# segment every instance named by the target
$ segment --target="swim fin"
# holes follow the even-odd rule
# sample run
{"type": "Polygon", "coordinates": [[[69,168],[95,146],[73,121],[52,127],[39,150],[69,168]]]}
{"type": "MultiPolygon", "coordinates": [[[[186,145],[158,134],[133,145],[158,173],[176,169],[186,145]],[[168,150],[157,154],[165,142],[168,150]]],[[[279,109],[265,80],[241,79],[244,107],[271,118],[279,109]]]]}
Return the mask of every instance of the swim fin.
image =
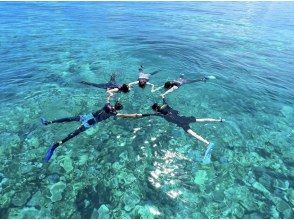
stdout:
{"type": "Polygon", "coordinates": [[[48,125],[49,124],[47,120],[45,118],[41,117],[41,123],[44,125],[48,125]]]}
{"type": "Polygon", "coordinates": [[[211,155],[214,148],[215,147],[214,143],[210,143],[207,147],[207,149],[205,153],[204,157],[202,161],[204,164],[209,164],[211,161],[211,155]]]}
{"type": "Polygon", "coordinates": [[[57,148],[56,144],[54,144],[51,146],[50,147],[47,152],[44,159],[46,161],[44,162],[49,162],[49,161],[51,158],[53,154],[55,149],[57,148]]]}

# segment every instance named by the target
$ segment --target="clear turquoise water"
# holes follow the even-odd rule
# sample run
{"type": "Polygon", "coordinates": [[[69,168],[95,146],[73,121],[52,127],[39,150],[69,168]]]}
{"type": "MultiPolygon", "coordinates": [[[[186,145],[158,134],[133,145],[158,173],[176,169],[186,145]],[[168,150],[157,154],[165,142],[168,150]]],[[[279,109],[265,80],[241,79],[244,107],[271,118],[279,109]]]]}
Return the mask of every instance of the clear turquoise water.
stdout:
{"type": "MultiPolygon", "coordinates": [[[[289,2],[239,3],[200,2],[188,3],[17,3],[1,2],[0,7],[0,132],[0,217],[11,218],[226,218],[293,218],[294,185],[293,160],[294,82],[293,71],[294,43],[294,4],[289,2]],[[217,145],[210,165],[204,165],[198,160],[205,152],[205,146],[191,138],[180,129],[159,118],[132,120],[108,120],[67,143],[57,151],[50,164],[43,164],[44,154],[52,142],[59,140],[76,128],[79,124],[40,126],[39,117],[57,118],[92,112],[104,104],[105,94],[100,90],[78,84],[80,80],[105,82],[113,71],[119,72],[119,82],[135,81],[139,64],[144,65],[147,72],[163,69],[151,82],[159,85],[184,73],[188,79],[204,75],[214,75],[217,80],[184,86],[167,97],[171,105],[185,116],[225,118],[227,123],[217,124],[193,124],[192,129],[217,145]]],[[[150,104],[160,101],[159,93],[151,94],[149,90],[136,88],[130,94],[118,96],[125,105],[123,112],[151,112],[150,104]]]]}

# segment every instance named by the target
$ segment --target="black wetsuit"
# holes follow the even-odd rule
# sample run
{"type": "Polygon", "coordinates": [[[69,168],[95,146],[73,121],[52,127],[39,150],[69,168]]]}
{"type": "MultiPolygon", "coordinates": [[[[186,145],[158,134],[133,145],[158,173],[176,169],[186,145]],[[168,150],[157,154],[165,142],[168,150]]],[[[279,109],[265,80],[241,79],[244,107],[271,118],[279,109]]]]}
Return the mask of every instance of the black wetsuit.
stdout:
{"type": "Polygon", "coordinates": [[[120,88],[121,86],[121,85],[117,83],[115,77],[117,76],[114,74],[112,74],[110,79],[109,82],[105,83],[98,84],[89,82],[81,81],[82,84],[84,84],[92,86],[103,89],[109,89],[120,88]]]}
{"type": "Polygon", "coordinates": [[[76,121],[81,121],[82,125],[77,128],[76,130],[71,133],[65,138],[61,142],[57,142],[53,145],[55,150],[60,144],[64,143],[69,140],[76,136],[80,133],[84,131],[91,126],[97,123],[105,120],[113,116],[116,116],[117,112],[116,111],[112,109],[111,105],[109,103],[104,106],[104,107],[97,111],[93,113],[86,115],[76,116],[74,117],[64,118],[48,122],[48,124],[55,123],[60,123],[76,121]]]}
{"type": "Polygon", "coordinates": [[[165,99],[163,99],[163,102],[165,105],[166,106],[157,113],[153,115],[156,115],[162,117],[166,120],[177,125],[178,126],[182,128],[186,131],[190,129],[190,123],[196,122],[196,118],[192,116],[191,117],[181,116],[180,116],[178,111],[174,110],[173,108],[168,105],[165,99]]]}

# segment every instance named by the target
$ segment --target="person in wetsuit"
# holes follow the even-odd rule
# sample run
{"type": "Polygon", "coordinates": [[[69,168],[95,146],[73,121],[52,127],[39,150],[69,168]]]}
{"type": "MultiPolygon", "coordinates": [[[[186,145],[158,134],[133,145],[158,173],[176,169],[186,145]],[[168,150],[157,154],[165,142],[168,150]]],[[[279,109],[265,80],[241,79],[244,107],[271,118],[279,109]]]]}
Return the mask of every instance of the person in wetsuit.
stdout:
{"type": "Polygon", "coordinates": [[[134,82],[127,84],[131,87],[133,85],[138,83],[139,87],[144,88],[145,88],[146,85],[151,85],[152,87],[151,91],[153,91],[154,87],[154,85],[150,83],[149,84],[150,76],[151,76],[156,74],[162,70],[159,70],[152,72],[148,74],[149,73],[144,73],[144,67],[141,65],[139,69],[139,71],[138,80],[134,82]]]}
{"type": "Polygon", "coordinates": [[[148,116],[151,114],[121,114],[117,113],[117,111],[122,109],[123,107],[121,103],[117,102],[116,103],[113,107],[110,103],[106,103],[104,107],[97,111],[96,112],[84,115],[81,115],[73,117],[63,118],[51,121],[46,120],[45,118],[41,118],[41,121],[43,125],[47,125],[55,123],[60,123],[71,122],[76,121],[76,122],[80,121],[82,123],[81,124],[76,130],[71,133],[65,138],[60,141],[56,142],[50,146],[45,157],[45,161],[48,162],[52,156],[54,152],[54,150],[62,144],[73,138],[79,134],[92,126],[109,118],[114,116],[124,118],[136,118],[148,116]]]}
{"type": "Polygon", "coordinates": [[[222,122],[225,120],[223,119],[201,118],[197,118],[193,116],[188,117],[184,116],[180,116],[178,111],[174,110],[173,108],[168,105],[165,98],[163,98],[163,105],[159,105],[158,103],[152,104],[152,109],[157,113],[153,115],[155,115],[159,116],[163,118],[169,122],[173,123],[182,128],[186,132],[191,135],[198,140],[204,143],[207,147],[207,149],[203,160],[206,164],[210,161],[211,153],[214,147],[214,144],[208,141],[196,133],[190,128],[190,124],[192,123],[199,122],[222,122]]]}
{"type": "Polygon", "coordinates": [[[201,82],[201,81],[205,82],[209,79],[215,78],[212,76],[208,76],[210,77],[205,76],[198,79],[185,79],[184,74],[181,74],[178,79],[170,81],[167,81],[164,85],[154,90],[153,91],[153,92],[158,90],[164,88],[167,90],[165,93],[161,94],[162,98],[164,98],[167,94],[172,92],[180,87],[185,84],[190,84],[196,82],[201,82]]]}
{"type": "Polygon", "coordinates": [[[111,75],[110,80],[106,83],[102,83],[98,84],[84,81],[81,81],[80,83],[92,86],[103,89],[106,89],[108,94],[107,100],[109,103],[110,99],[110,98],[113,94],[113,92],[120,92],[127,93],[131,90],[130,89],[129,85],[125,84],[118,84],[116,81],[116,75],[115,73],[111,75]]]}

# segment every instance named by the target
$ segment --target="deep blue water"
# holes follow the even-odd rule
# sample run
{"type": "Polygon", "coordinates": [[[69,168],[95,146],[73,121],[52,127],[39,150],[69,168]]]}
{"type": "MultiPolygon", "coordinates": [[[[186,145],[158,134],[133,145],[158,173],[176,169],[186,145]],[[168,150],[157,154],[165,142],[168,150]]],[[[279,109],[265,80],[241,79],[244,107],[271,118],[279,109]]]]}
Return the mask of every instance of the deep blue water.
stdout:
{"type": "MultiPolygon", "coordinates": [[[[294,193],[293,189],[294,93],[294,42],[294,4],[290,2],[113,2],[106,3],[86,2],[65,3],[52,2],[0,2],[0,104],[1,109],[0,132],[0,216],[9,218],[153,218],[293,218],[294,193]],[[169,80],[175,79],[182,73],[190,79],[212,74],[217,79],[183,86],[167,96],[167,101],[184,116],[223,118],[227,121],[223,123],[196,123],[191,126],[194,131],[216,144],[211,163],[207,165],[200,163],[206,147],[191,137],[179,128],[159,118],[131,120],[111,119],[92,128],[60,147],[48,165],[43,163],[44,154],[52,143],[63,138],[77,127],[78,123],[60,125],[40,126],[39,119],[42,115],[51,119],[90,113],[104,105],[106,95],[103,90],[82,85],[78,81],[107,82],[111,73],[116,72],[120,83],[136,81],[140,64],[149,72],[161,69],[160,73],[151,78],[151,82],[158,86],[169,80]]],[[[155,102],[161,102],[159,92],[151,93],[149,89],[136,88],[129,93],[115,96],[124,104],[123,113],[152,112],[150,106],[155,102]]]]}

